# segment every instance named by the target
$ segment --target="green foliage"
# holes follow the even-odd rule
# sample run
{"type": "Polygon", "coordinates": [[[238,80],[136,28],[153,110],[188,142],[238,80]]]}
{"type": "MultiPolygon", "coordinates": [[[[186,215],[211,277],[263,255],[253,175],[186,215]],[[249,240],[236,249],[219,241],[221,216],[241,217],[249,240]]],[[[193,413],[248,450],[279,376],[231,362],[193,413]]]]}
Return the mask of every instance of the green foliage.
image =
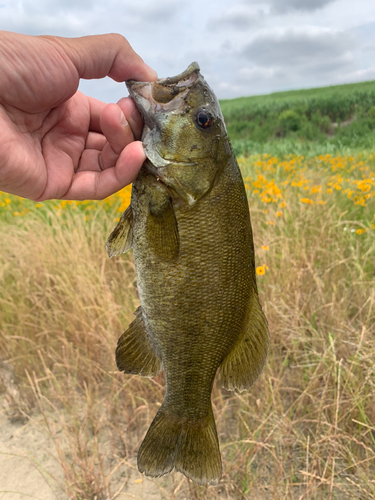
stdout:
{"type": "Polygon", "coordinates": [[[279,114],[278,120],[278,124],[281,134],[284,135],[291,131],[294,132],[300,130],[303,122],[304,117],[299,114],[294,110],[290,109],[286,109],[279,114]]]}
{"type": "Polygon", "coordinates": [[[355,151],[374,148],[375,110],[375,81],[354,84],[276,93],[266,95],[246,97],[221,101],[221,106],[229,134],[236,152],[240,154],[249,153],[265,153],[278,154],[284,149],[289,153],[309,154],[310,150],[341,154],[348,150],[355,151]],[[281,139],[288,142],[280,144],[281,139]]]}

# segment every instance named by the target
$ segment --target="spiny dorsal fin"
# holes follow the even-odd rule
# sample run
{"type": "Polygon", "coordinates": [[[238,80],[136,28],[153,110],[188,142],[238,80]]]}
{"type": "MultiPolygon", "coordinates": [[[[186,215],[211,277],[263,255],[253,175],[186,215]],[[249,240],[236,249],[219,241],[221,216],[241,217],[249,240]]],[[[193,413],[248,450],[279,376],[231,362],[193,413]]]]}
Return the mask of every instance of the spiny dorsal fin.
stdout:
{"type": "Polygon", "coordinates": [[[265,364],[268,352],[269,344],[269,335],[267,321],[262,310],[256,293],[254,293],[252,301],[250,305],[243,333],[238,339],[232,349],[223,361],[220,367],[220,375],[223,387],[229,390],[235,390],[242,391],[251,387],[260,374],[265,364]]]}
{"type": "Polygon", "coordinates": [[[140,306],[135,312],[136,319],[130,324],[128,329],[123,333],[119,339],[116,350],[116,363],[119,370],[129,374],[137,374],[148,377],[154,377],[162,370],[162,364],[161,360],[156,353],[153,347],[144,322],[142,314],[142,309],[140,306]]]}
{"type": "Polygon", "coordinates": [[[125,211],[121,217],[117,225],[110,235],[106,244],[107,252],[110,258],[114,256],[119,255],[128,251],[132,246],[132,237],[133,217],[133,213],[130,205],[125,211]]]}

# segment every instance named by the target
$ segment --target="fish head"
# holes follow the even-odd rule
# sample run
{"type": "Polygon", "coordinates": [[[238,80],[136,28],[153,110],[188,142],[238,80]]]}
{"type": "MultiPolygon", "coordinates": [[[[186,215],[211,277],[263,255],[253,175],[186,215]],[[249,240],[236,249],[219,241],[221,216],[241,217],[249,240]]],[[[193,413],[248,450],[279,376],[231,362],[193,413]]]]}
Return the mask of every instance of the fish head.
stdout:
{"type": "Polygon", "coordinates": [[[184,72],[174,77],[162,79],[152,82],[127,81],[129,93],[143,117],[145,123],[142,135],[142,140],[148,161],[145,166],[174,193],[174,197],[192,205],[208,192],[214,184],[218,173],[227,157],[232,153],[218,100],[200,73],[199,66],[195,61],[184,72]]]}

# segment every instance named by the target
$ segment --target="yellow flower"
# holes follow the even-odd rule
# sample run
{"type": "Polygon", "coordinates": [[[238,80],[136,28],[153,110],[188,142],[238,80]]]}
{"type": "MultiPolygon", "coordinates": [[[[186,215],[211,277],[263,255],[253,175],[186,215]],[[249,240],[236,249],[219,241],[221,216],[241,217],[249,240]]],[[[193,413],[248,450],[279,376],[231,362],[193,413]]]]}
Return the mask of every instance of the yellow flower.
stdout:
{"type": "Polygon", "coordinates": [[[359,235],[366,232],[366,229],[358,229],[357,228],[356,233],[359,235]]]}
{"type": "Polygon", "coordinates": [[[366,206],[366,203],[364,199],[362,198],[363,199],[359,199],[356,201],[355,202],[356,205],[365,206],[366,206]]]}
{"type": "Polygon", "coordinates": [[[258,266],[256,269],[256,273],[259,275],[264,275],[265,273],[265,267],[263,266],[258,266]]]}
{"type": "Polygon", "coordinates": [[[299,200],[303,203],[309,204],[313,204],[314,203],[313,200],[306,198],[302,198],[299,200]]]}
{"type": "Polygon", "coordinates": [[[277,211],[276,214],[276,216],[281,217],[283,217],[283,213],[281,211],[277,211]]]}
{"type": "Polygon", "coordinates": [[[262,245],[261,249],[262,248],[264,250],[269,250],[269,246],[262,245]]]}

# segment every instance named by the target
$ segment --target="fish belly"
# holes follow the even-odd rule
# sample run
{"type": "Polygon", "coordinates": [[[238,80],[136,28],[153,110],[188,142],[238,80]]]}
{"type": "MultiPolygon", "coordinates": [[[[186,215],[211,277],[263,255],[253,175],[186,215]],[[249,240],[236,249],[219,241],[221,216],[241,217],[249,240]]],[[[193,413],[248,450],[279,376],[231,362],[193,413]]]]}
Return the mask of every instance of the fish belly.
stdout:
{"type": "Polygon", "coordinates": [[[148,251],[147,232],[143,242],[144,252],[134,248],[139,294],[145,322],[161,354],[167,382],[166,402],[177,412],[198,417],[209,411],[211,388],[217,369],[236,341],[243,328],[247,310],[253,287],[251,229],[246,195],[240,176],[233,180],[233,174],[224,176],[209,193],[192,208],[175,210],[179,237],[179,256],[174,260],[161,260],[148,251]]]}

